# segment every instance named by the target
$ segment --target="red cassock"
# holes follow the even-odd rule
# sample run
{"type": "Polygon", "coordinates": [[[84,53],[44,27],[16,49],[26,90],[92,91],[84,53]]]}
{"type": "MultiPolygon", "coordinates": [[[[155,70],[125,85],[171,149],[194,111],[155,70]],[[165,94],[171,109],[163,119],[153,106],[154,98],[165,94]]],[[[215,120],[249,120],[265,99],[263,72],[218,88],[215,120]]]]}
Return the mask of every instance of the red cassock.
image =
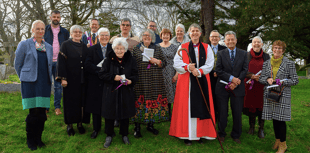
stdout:
{"type": "MultiPolygon", "coordinates": [[[[174,102],[170,128],[169,135],[185,139],[190,137],[189,134],[190,122],[189,105],[190,97],[189,99],[190,87],[190,74],[191,73],[187,72],[183,74],[179,74],[176,89],[175,98],[174,102]]],[[[200,138],[201,137],[205,138],[206,137],[212,138],[216,138],[216,131],[211,119],[206,119],[200,120],[202,119],[197,118],[196,127],[195,132],[196,130],[196,137],[200,138]]],[[[206,74],[201,77],[206,77],[208,83],[209,101],[210,112],[214,122],[215,120],[214,107],[213,103],[212,92],[209,74],[206,74]]],[[[183,62],[189,64],[189,58],[185,51],[182,51],[182,56],[183,62]]],[[[208,44],[202,43],[205,50],[206,56],[207,57],[208,48],[208,44]]],[[[189,43],[184,43],[186,44],[182,44],[181,48],[189,48],[189,43]]],[[[200,72],[204,72],[201,69],[200,72]]]]}

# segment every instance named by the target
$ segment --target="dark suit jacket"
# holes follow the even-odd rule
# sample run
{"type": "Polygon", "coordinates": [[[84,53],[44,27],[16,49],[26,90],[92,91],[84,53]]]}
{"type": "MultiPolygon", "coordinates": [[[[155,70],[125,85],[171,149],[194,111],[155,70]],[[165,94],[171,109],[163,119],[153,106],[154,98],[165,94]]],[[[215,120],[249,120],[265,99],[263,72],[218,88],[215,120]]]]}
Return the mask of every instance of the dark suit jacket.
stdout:
{"type": "MultiPolygon", "coordinates": [[[[85,32],[82,36],[82,42],[87,45],[88,44],[87,35],[86,37],[85,32]]],[[[99,40],[97,35],[97,44],[99,44],[99,40]]],[[[90,34],[92,33],[88,32],[88,36],[92,35],[90,34]]],[[[94,46],[94,44],[91,45],[94,46]]]]}
{"type": "Polygon", "coordinates": [[[221,46],[223,45],[218,44],[218,51],[219,51],[223,50],[227,48],[226,46],[221,46]]]}
{"type": "MultiPolygon", "coordinates": [[[[217,77],[214,77],[214,73],[215,71],[216,70],[211,70],[210,75],[211,84],[213,96],[214,100],[215,98],[215,90],[217,79],[217,77]]],[[[217,55],[218,53],[218,52],[222,50],[228,48],[225,46],[221,46],[223,45],[218,44],[218,48],[217,55]]],[[[213,68],[215,69],[215,67],[213,68]]],[[[211,48],[211,45],[210,46],[211,48]]]]}
{"type": "MultiPolygon", "coordinates": [[[[101,62],[103,60],[103,56],[100,43],[97,44],[89,48],[89,52],[85,61],[85,70],[87,74],[88,78],[87,91],[86,96],[87,94],[85,111],[90,113],[94,113],[95,114],[100,115],[101,111],[102,95],[103,91],[103,87],[104,81],[100,79],[99,80],[98,72],[102,69],[99,67],[97,67],[97,64],[101,62]]],[[[108,42],[105,58],[112,50],[112,45],[108,42]]]]}
{"type": "Polygon", "coordinates": [[[244,80],[246,76],[248,70],[247,53],[247,52],[238,48],[236,48],[236,53],[234,61],[234,67],[232,67],[232,65],[230,61],[230,57],[228,49],[225,49],[217,53],[217,60],[216,67],[215,71],[216,71],[218,76],[216,90],[216,94],[222,95],[226,95],[226,97],[229,93],[225,90],[225,84],[218,82],[221,80],[228,82],[229,82],[229,79],[230,75],[231,75],[240,79],[241,80],[241,84],[233,90],[234,94],[237,96],[244,96],[245,94],[245,89],[244,80]]]}

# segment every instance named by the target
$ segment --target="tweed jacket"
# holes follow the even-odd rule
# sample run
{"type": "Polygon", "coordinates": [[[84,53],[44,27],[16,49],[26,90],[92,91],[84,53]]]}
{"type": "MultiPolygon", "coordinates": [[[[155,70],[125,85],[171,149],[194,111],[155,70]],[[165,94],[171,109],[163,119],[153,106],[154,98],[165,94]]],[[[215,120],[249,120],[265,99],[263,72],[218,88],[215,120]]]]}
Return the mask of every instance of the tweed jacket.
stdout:
{"type": "Polygon", "coordinates": [[[294,62],[289,60],[287,57],[283,57],[283,59],[276,76],[276,79],[287,79],[287,80],[283,82],[281,87],[277,87],[282,89],[282,86],[285,86],[283,90],[281,98],[279,103],[273,102],[266,99],[268,91],[267,88],[268,84],[267,79],[272,77],[271,74],[271,66],[270,59],[264,62],[262,72],[260,77],[259,80],[260,83],[265,85],[264,90],[264,102],[262,115],[262,119],[267,120],[276,119],[274,120],[285,121],[290,121],[291,119],[291,86],[296,85],[299,83],[294,62]]]}
{"type": "MultiPolygon", "coordinates": [[[[38,61],[37,52],[35,46],[35,42],[33,41],[33,37],[28,39],[20,42],[16,50],[15,55],[16,53],[14,66],[17,74],[19,77],[20,81],[30,82],[34,82],[37,80],[38,68],[38,61]]],[[[52,62],[53,56],[53,49],[51,45],[46,42],[44,42],[46,50],[46,52],[48,63],[48,69],[50,81],[52,80],[52,66],[53,60],[52,62]]]]}

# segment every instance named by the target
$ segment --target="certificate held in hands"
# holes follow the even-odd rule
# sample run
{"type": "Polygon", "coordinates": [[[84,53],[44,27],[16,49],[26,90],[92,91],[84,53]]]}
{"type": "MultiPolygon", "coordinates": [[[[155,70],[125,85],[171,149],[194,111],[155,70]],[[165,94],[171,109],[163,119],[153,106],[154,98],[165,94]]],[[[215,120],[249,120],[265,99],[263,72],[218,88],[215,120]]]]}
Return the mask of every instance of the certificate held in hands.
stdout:
{"type": "Polygon", "coordinates": [[[148,61],[151,60],[151,56],[153,59],[154,53],[154,49],[144,48],[144,52],[142,53],[143,57],[142,61],[146,62],[150,62],[148,61]]]}

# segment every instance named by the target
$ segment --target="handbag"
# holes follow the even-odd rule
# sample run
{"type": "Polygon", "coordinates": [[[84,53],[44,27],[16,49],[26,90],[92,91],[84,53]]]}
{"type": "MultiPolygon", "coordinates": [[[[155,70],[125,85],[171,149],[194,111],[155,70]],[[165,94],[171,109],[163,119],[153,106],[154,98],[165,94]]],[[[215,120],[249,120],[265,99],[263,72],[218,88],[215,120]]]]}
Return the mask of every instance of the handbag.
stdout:
{"type": "Polygon", "coordinates": [[[284,85],[280,91],[274,88],[269,89],[267,95],[267,100],[274,102],[280,103],[278,102],[280,102],[280,98],[282,94],[282,92],[284,88],[284,85]]]}
{"type": "MultiPolygon", "coordinates": [[[[285,86],[282,86],[281,90],[276,90],[279,89],[275,87],[268,90],[267,96],[267,100],[278,103],[280,102],[280,97],[281,99],[282,92],[285,86]]],[[[272,71],[272,65],[271,68],[271,77],[273,76],[272,71]]]]}

